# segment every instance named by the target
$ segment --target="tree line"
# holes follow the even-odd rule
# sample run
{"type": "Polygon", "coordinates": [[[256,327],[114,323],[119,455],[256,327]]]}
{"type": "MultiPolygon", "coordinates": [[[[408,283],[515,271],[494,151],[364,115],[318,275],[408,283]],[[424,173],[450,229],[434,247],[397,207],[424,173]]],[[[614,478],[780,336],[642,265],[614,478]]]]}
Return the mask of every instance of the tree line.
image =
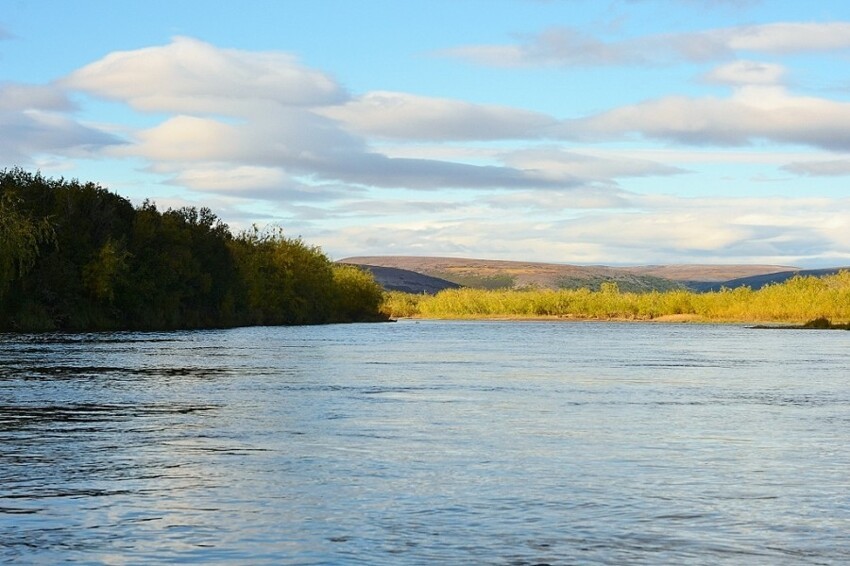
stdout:
{"type": "Polygon", "coordinates": [[[49,178],[17,168],[0,171],[0,331],[92,330],[150,330],[268,325],[287,325],[386,320],[379,310],[383,291],[370,274],[352,266],[335,265],[319,248],[285,236],[281,230],[251,230],[235,234],[207,208],[186,207],[161,211],[149,200],[135,208],[128,200],[92,182],[49,178]]]}

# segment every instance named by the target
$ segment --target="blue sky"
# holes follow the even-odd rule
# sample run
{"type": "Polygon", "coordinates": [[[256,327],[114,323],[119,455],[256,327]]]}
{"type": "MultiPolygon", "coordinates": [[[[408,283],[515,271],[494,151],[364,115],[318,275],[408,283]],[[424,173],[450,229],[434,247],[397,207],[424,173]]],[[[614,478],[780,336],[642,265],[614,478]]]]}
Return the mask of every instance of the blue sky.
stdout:
{"type": "Polygon", "coordinates": [[[431,255],[589,264],[766,263],[812,267],[850,264],[850,3],[842,1],[694,0],[350,0],[208,2],[204,1],[0,0],[0,168],[18,166],[51,176],[92,180],[138,203],[149,197],[161,207],[208,206],[234,229],[272,224],[321,247],[333,258],[361,255],[431,255]]]}

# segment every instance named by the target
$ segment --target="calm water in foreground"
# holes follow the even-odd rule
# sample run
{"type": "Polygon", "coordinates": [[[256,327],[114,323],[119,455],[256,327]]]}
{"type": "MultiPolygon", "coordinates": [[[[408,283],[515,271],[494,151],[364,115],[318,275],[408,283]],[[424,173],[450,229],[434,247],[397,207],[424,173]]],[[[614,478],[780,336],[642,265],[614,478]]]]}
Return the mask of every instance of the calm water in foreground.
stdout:
{"type": "Polygon", "coordinates": [[[596,323],[404,321],[392,324],[184,332],[0,336],[0,561],[19,563],[53,563],[444,564],[840,564],[850,562],[850,333],[838,331],[770,331],[731,326],[596,323]]]}

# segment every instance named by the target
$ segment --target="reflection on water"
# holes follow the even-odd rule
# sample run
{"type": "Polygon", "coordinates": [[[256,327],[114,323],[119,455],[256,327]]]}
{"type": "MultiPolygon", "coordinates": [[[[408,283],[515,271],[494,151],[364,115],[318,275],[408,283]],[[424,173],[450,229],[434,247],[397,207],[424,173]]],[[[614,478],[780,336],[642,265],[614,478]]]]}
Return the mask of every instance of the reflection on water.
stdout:
{"type": "Polygon", "coordinates": [[[0,560],[11,563],[198,563],[304,564],[543,563],[838,564],[850,562],[850,353],[846,333],[809,331],[764,332],[738,327],[636,324],[447,322],[403,322],[395,324],[158,333],[0,335],[0,560]]]}

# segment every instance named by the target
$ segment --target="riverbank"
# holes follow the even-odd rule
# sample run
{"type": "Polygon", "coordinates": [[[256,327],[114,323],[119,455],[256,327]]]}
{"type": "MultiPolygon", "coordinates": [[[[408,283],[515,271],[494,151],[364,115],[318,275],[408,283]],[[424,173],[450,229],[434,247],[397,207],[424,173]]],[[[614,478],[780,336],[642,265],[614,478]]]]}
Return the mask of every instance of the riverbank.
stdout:
{"type": "Polygon", "coordinates": [[[828,277],[796,277],[784,283],[771,285],[755,291],[745,287],[702,293],[683,290],[644,293],[622,292],[614,285],[605,286],[599,292],[586,289],[568,290],[530,289],[526,290],[486,290],[465,288],[442,291],[434,295],[417,295],[395,292],[386,293],[380,310],[390,318],[469,319],[601,320],[801,325],[819,319],[828,319],[832,325],[850,323],[850,271],[843,271],[828,277]]]}
{"type": "Polygon", "coordinates": [[[801,329],[824,330],[850,330],[850,323],[834,323],[825,318],[817,318],[800,325],[759,325],[753,326],[753,328],[760,329],[801,329]]]}

